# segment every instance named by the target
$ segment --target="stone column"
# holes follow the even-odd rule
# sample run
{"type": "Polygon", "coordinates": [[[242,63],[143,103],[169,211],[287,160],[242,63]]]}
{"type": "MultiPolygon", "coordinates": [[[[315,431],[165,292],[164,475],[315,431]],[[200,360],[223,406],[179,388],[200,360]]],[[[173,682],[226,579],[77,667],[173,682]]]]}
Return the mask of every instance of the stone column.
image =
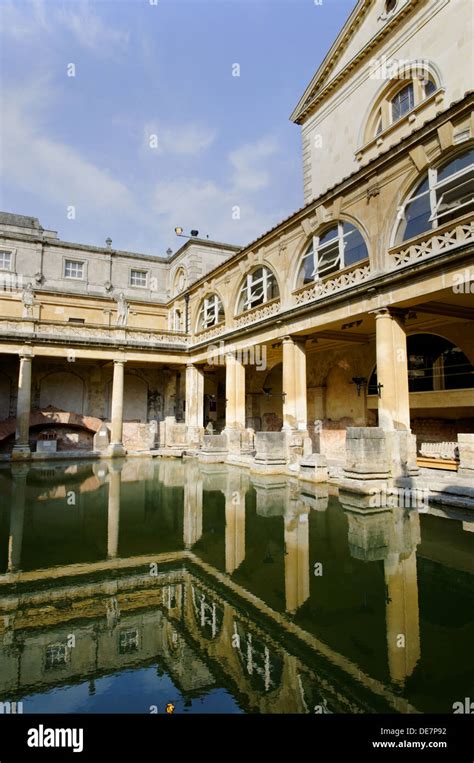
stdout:
{"type": "Polygon", "coordinates": [[[245,429],[245,367],[241,361],[235,357],[235,353],[229,353],[226,357],[226,430],[231,429],[245,429]]]}
{"type": "Polygon", "coordinates": [[[241,455],[240,454],[244,445],[245,437],[242,436],[245,431],[246,416],[245,395],[245,366],[233,353],[229,353],[226,357],[226,420],[225,433],[227,440],[227,446],[229,454],[241,455]]]}
{"type": "Polygon", "coordinates": [[[108,512],[107,539],[107,558],[114,558],[118,556],[119,533],[120,504],[121,494],[121,468],[116,468],[112,466],[109,472],[108,512]]]}
{"type": "Polygon", "coordinates": [[[283,430],[294,430],[307,431],[307,393],[306,370],[306,353],[304,341],[294,340],[291,336],[283,337],[283,391],[285,395],[283,402],[283,430]]]}
{"type": "Polygon", "coordinates": [[[12,467],[12,485],[8,550],[8,572],[17,572],[21,567],[21,561],[26,491],[26,482],[29,469],[28,465],[16,465],[12,467]]]}
{"type": "Polygon", "coordinates": [[[29,438],[29,430],[31,406],[32,353],[21,353],[18,383],[17,413],[16,420],[16,434],[15,443],[12,454],[12,459],[28,457],[30,455],[29,438]]]}
{"type": "Polygon", "coordinates": [[[203,423],[204,411],[204,375],[200,368],[192,364],[186,365],[186,394],[185,421],[187,428],[187,435],[188,443],[191,447],[198,448],[201,446],[204,429],[203,423]]]}
{"type": "Polygon", "coordinates": [[[122,440],[123,438],[123,409],[124,387],[124,368],[126,360],[114,360],[112,399],[111,422],[111,443],[109,451],[110,455],[114,457],[118,457],[126,455],[122,440]]]}
{"type": "Polygon", "coordinates": [[[225,494],[225,566],[227,574],[232,574],[241,564],[245,558],[245,501],[246,487],[242,479],[240,474],[229,473],[225,494]]]}
{"type": "Polygon", "coordinates": [[[378,426],[386,430],[410,430],[410,418],[406,335],[404,327],[404,319],[392,314],[388,308],[384,308],[375,312],[376,324],[376,346],[377,380],[382,385],[378,402],[378,426]]]}

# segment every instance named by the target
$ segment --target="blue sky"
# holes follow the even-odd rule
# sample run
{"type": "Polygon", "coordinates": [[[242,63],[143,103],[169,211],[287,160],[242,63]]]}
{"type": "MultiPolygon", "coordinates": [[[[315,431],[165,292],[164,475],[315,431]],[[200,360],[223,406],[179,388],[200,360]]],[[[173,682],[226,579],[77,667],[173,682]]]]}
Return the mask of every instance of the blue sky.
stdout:
{"type": "Polygon", "coordinates": [[[111,0],[1,0],[1,167],[0,209],[38,217],[45,228],[56,229],[63,240],[99,245],[110,235],[116,248],[161,255],[170,247],[175,251],[182,240],[175,237],[174,227],[197,228],[202,236],[243,246],[303,204],[299,127],[288,120],[291,112],[354,5],[354,0],[324,0],[320,6],[312,0],[111,0]],[[231,76],[235,63],[240,65],[240,77],[231,76]],[[235,206],[240,207],[240,219],[235,219],[235,206]]]}

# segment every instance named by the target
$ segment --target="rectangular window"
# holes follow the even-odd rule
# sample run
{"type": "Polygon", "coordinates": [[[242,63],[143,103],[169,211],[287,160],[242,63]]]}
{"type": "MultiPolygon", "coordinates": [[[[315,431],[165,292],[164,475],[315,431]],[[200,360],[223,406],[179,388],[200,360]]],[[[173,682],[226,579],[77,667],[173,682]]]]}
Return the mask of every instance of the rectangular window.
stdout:
{"type": "Polygon", "coordinates": [[[84,262],[72,260],[65,260],[64,269],[64,277],[67,278],[80,280],[84,278],[84,262]]]}
{"type": "Polygon", "coordinates": [[[71,323],[83,325],[85,324],[85,319],[83,318],[69,317],[68,320],[69,323],[71,323]]]}
{"type": "Polygon", "coordinates": [[[413,84],[409,84],[397,93],[391,102],[392,112],[392,122],[396,122],[400,119],[414,107],[414,93],[413,84]]]}
{"type": "Polygon", "coordinates": [[[139,647],[139,639],[138,630],[131,629],[129,630],[125,630],[120,632],[119,637],[119,654],[125,654],[130,653],[138,651],[139,647]]]}
{"type": "Polygon", "coordinates": [[[130,285],[135,287],[139,287],[146,288],[148,279],[148,272],[144,270],[140,270],[132,269],[130,275],[130,285]]]}
{"type": "Polygon", "coordinates": [[[0,251],[0,270],[11,270],[12,260],[12,256],[11,252],[5,251],[0,251]]]}
{"type": "Polygon", "coordinates": [[[50,645],[46,646],[45,659],[45,669],[49,670],[60,667],[66,664],[67,660],[67,646],[64,644],[58,643],[50,645]]]}

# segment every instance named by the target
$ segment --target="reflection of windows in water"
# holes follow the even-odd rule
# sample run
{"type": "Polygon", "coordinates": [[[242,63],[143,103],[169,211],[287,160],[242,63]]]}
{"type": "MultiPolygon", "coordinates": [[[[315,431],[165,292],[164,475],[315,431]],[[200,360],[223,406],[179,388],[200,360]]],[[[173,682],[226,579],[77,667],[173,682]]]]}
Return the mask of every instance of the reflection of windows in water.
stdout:
{"type": "Polygon", "coordinates": [[[165,604],[168,609],[173,609],[178,606],[177,591],[177,585],[171,585],[165,587],[163,591],[163,599],[165,604]]]}
{"type": "Polygon", "coordinates": [[[234,620],[234,638],[238,636],[236,649],[243,669],[249,678],[252,685],[257,691],[268,692],[278,687],[281,681],[283,669],[283,660],[273,647],[266,644],[260,638],[249,632],[243,624],[234,620]]]}
{"type": "Polygon", "coordinates": [[[202,591],[199,587],[193,585],[191,589],[194,615],[203,635],[207,638],[215,638],[219,633],[221,629],[223,620],[223,612],[222,608],[209,598],[207,594],[202,591]]]}
{"type": "Polygon", "coordinates": [[[125,654],[132,653],[138,651],[139,647],[139,637],[138,630],[134,629],[130,630],[121,631],[119,635],[119,650],[120,654],[125,654]]]}
{"type": "Polygon", "coordinates": [[[56,643],[58,644],[52,644],[46,647],[45,658],[45,669],[48,670],[54,669],[65,665],[67,661],[67,644],[56,643]]]}
{"type": "MultiPolygon", "coordinates": [[[[329,704],[327,698],[322,690],[321,681],[316,675],[298,671],[297,676],[298,685],[302,702],[307,713],[324,714],[331,714],[334,712],[331,695],[331,704],[329,704]]],[[[346,710],[342,707],[337,709],[337,712],[343,712],[346,710]]]]}

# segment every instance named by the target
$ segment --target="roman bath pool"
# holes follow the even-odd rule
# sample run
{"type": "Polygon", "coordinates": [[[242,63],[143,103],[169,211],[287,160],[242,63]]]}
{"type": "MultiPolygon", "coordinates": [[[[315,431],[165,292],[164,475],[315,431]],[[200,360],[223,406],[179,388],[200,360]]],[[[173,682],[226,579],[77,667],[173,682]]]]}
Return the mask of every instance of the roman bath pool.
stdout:
{"type": "Polygon", "coordinates": [[[389,507],[361,510],[352,498],[327,485],[311,485],[281,476],[257,476],[241,469],[220,464],[198,465],[194,460],[134,459],[112,462],[5,464],[0,471],[0,708],[25,713],[164,713],[170,704],[176,713],[451,713],[472,695],[474,626],[474,515],[453,509],[389,507]]]}

